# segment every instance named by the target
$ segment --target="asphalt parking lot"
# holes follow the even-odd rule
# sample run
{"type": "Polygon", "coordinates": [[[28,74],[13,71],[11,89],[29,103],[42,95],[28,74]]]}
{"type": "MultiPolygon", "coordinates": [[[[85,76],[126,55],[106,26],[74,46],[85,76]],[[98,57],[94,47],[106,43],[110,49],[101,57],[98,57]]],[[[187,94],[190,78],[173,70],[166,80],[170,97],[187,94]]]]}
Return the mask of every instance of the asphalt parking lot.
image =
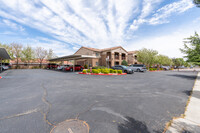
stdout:
{"type": "Polygon", "coordinates": [[[0,74],[3,78],[0,81],[0,133],[49,133],[54,126],[59,123],[69,119],[79,119],[87,122],[90,127],[90,133],[162,133],[166,123],[174,117],[177,117],[184,112],[188,97],[196,79],[196,72],[156,72],[136,73],[131,75],[111,76],[87,75],[79,75],[75,73],[52,71],[54,70],[9,70],[0,74]]]}

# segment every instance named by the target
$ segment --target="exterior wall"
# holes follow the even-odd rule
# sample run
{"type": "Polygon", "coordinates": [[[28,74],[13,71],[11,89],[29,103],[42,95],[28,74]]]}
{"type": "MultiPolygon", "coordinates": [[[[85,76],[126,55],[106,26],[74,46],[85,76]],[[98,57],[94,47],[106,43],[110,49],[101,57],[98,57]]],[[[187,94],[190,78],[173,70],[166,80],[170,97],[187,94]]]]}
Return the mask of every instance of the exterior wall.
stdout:
{"type": "Polygon", "coordinates": [[[106,52],[102,52],[101,55],[101,61],[100,66],[106,66],[106,52]]]}
{"type": "Polygon", "coordinates": [[[84,59],[82,60],[76,60],[75,63],[77,65],[81,65],[82,66],[87,65],[89,67],[94,67],[99,65],[99,59],[84,59]]]}
{"type": "Polygon", "coordinates": [[[129,65],[134,64],[134,58],[133,54],[128,54],[128,63],[129,65]]]}
{"type": "Polygon", "coordinates": [[[119,62],[119,65],[121,65],[123,60],[122,58],[122,54],[125,54],[125,61],[129,62],[128,61],[128,56],[127,58],[128,54],[124,49],[120,48],[117,49],[111,50],[112,55],[113,57],[112,56],[111,66],[114,66],[115,64],[115,62],[119,62]],[[114,55],[115,57],[115,53],[119,53],[119,59],[115,59],[114,55]]]}
{"type": "Polygon", "coordinates": [[[142,64],[138,62],[136,58],[135,60],[135,55],[137,54],[128,54],[128,63],[129,65],[134,64],[142,64]]]}
{"type": "Polygon", "coordinates": [[[100,52],[96,52],[85,48],[81,48],[74,54],[77,55],[87,55],[96,56],[96,53],[99,53],[100,56],[100,52]]]}

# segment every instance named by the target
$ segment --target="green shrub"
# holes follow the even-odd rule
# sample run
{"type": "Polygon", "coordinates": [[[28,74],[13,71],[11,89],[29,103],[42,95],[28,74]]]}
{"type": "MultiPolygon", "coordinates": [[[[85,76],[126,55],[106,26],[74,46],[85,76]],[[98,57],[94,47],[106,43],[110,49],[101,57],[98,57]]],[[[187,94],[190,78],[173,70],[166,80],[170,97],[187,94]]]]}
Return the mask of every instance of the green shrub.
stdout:
{"type": "Polygon", "coordinates": [[[109,73],[113,73],[113,69],[111,69],[110,68],[109,73]]]}
{"type": "Polygon", "coordinates": [[[153,68],[149,68],[149,71],[153,71],[153,68]]]}
{"type": "Polygon", "coordinates": [[[99,72],[100,74],[101,70],[101,69],[97,69],[99,72]]]}
{"type": "Polygon", "coordinates": [[[165,70],[162,68],[160,68],[160,70],[165,70]]]}
{"type": "Polygon", "coordinates": [[[105,70],[103,69],[101,69],[101,73],[104,73],[105,70]]]}
{"type": "Polygon", "coordinates": [[[128,66],[128,64],[126,60],[123,60],[121,64],[127,66],[128,66]]]}
{"type": "Polygon", "coordinates": [[[113,73],[117,73],[117,70],[113,70],[113,73]]]}
{"type": "Polygon", "coordinates": [[[87,71],[85,70],[83,70],[82,73],[87,73],[87,71]]]}
{"type": "Polygon", "coordinates": [[[108,70],[104,70],[104,74],[109,74],[109,71],[108,70]]]}
{"type": "Polygon", "coordinates": [[[95,73],[98,74],[100,73],[99,70],[95,70],[95,73]]]}
{"type": "Polygon", "coordinates": [[[118,72],[117,70],[118,74],[122,74],[122,70],[118,70],[118,72]]]}
{"type": "Polygon", "coordinates": [[[87,69],[87,73],[90,73],[90,69],[87,69]]]}
{"type": "Polygon", "coordinates": [[[93,67],[93,69],[105,69],[107,67],[101,66],[97,66],[93,67]]]}
{"type": "Polygon", "coordinates": [[[85,64],[84,67],[86,70],[88,67],[88,65],[85,64]]]}
{"type": "Polygon", "coordinates": [[[96,69],[92,69],[92,73],[95,73],[96,69]]]}
{"type": "Polygon", "coordinates": [[[92,69],[98,69],[98,66],[94,66],[96,67],[92,67],[92,69]]]}

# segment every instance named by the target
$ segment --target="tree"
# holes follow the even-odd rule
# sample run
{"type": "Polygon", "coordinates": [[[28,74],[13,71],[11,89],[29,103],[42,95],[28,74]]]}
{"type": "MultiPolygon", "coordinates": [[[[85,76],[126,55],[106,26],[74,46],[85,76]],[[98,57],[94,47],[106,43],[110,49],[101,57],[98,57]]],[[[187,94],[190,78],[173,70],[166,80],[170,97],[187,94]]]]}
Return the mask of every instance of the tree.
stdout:
{"type": "Polygon", "coordinates": [[[168,56],[162,55],[157,55],[156,58],[156,63],[160,65],[165,65],[169,66],[173,64],[172,59],[171,60],[168,56]]]}
{"type": "Polygon", "coordinates": [[[186,54],[186,56],[184,56],[187,60],[187,62],[190,62],[196,65],[200,65],[200,39],[199,35],[195,32],[195,35],[194,36],[190,36],[188,39],[187,37],[185,42],[184,40],[184,48],[182,49],[180,49],[182,53],[186,54]]]}
{"type": "MultiPolygon", "coordinates": [[[[172,60],[174,64],[176,67],[176,68],[179,68],[179,66],[183,66],[185,63],[184,59],[182,58],[173,58],[172,60]]],[[[178,70],[179,70],[180,69],[178,69],[178,70]]]]}
{"type": "Polygon", "coordinates": [[[56,56],[52,49],[49,49],[48,53],[47,54],[47,59],[51,59],[56,57],[56,56]]]}
{"type": "Polygon", "coordinates": [[[193,3],[198,7],[200,7],[200,0],[193,0],[193,3]]]}
{"type": "MultiPolygon", "coordinates": [[[[15,59],[14,58],[12,51],[12,47],[6,44],[1,44],[0,42],[0,47],[1,47],[5,48],[9,55],[10,55],[11,59],[15,59]]],[[[3,61],[9,63],[10,60],[5,60],[3,61]]]]}
{"type": "Polygon", "coordinates": [[[123,60],[121,64],[127,66],[128,66],[128,65],[127,61],[123,60]]]}
{"type": "Polygon", "coordinates": [[[139,50],[137,54],[138,61],[143,63],[144,64],[148,66],[148,68],[153,64],[156,62],[156,55],[159,53],[155,50],[149,49],[144,48],[140,50],[139,50]]]}
{"type": "Polygon", "coordinates": [[[22,58],[21,56],[22,61],[29,64],[31,60],[33,60],[35,56],[34,54],[34,50],[29,46],[28,46],[24,48],[23,47],[22,54],[22,58]]]}
{"type": "Polygon", "coordinates": [[[19,68],[19,59],[21,58],[22,46],[21,44],[13,43],[11,45],[11,50],[14,57],[17,61],[17,68],[19,68]]]}
{"type": "Polygon", "coordinates": [[[45,49],[41,47],[37,47],[35,51],[36,56],[37,60],[38,58],[40,63],[40,69],[42,67],[42,63],[43,61],[47,56],[47,50],[45,50],[45,49]]]}

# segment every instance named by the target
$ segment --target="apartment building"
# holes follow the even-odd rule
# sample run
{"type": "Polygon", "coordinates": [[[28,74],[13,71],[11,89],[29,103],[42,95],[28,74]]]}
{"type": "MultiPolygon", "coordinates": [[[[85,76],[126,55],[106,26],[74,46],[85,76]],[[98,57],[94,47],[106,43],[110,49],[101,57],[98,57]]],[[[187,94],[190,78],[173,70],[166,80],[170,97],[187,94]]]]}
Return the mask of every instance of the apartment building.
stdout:
{"type": "Polygon", "coordinates": [[[140,64],[137,59],[137,52],[139,51],[129,51],[128,54],[128,64],[140,64]]]}
{"type": "MultiPolygon", "coordinates": [[[[127,58],[132,58],[132,56],[129,56],[129,52],[124,49],[123,47],[120,46],[108,48],[103,49],[99,49],[86,47],[82,47],[73,55],[87,55],[94,56],[97,58],[91,59],[86,59],[76,60],[75,64],[84,65],[86,64],[87,65],[92,67],[97,66],[105,66],[110,67],[116,65],[121,65],[121,64],[123,60],[127,61],[132,60],[127,58]]],[[[136,61],[136,59],[133,60],[136,61]]],[[[136,63],[131,63],[134,64],[136,63]]]]}

